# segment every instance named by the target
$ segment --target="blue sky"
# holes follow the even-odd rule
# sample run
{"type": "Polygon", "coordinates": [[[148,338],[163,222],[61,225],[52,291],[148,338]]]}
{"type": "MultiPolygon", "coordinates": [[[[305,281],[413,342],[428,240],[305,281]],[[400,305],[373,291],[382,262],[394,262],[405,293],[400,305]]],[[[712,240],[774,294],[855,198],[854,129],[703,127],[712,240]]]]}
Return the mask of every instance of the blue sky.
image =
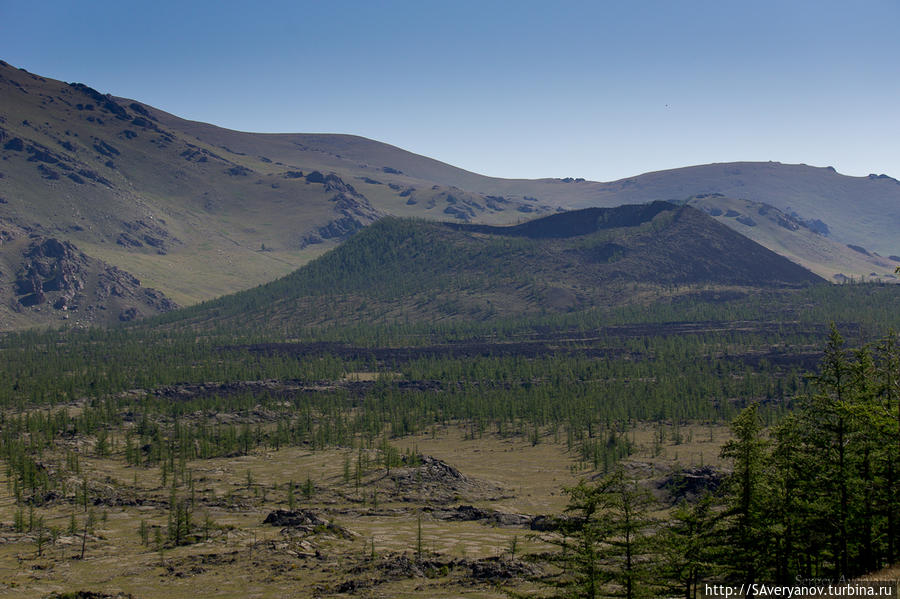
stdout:
{"type": "Polygon", "coordinates": [[[767,160],[835,167],[841,173],[860,176],[873,172],[900,176],[900,1],[643,1],[600,2],[399,1],[243,2],[20,1],[0,0],[0,59],[44,76],[85,83],[105,92],[137,99],[180,116],[246,131],[352,133],[384,141],[479,173],[507,177],[579,177],[609,181],[653,170],[713,162],[767,160]]]}

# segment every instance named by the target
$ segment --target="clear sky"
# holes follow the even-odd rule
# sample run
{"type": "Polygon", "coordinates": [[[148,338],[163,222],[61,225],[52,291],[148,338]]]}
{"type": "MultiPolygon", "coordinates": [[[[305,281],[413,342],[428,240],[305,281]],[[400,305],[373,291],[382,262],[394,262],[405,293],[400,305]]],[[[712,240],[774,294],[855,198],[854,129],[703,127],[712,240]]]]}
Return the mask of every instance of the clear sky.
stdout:
{"type": "Polygon", "coordinates": [[[609,181],[645,172],[702,163],[753,160],[832,166],[844,174],[886,173],[900,178],[900,0],[831,1],[709,0],[554,2],[467,0],[233,2],[227,1],[0,0],[0,58],[37,74],[90,85],[103,92],[137,99],[180,116],[245,131],[353,133],[389,143],[483,174],[506,177],[579,177],[609,181]]]}

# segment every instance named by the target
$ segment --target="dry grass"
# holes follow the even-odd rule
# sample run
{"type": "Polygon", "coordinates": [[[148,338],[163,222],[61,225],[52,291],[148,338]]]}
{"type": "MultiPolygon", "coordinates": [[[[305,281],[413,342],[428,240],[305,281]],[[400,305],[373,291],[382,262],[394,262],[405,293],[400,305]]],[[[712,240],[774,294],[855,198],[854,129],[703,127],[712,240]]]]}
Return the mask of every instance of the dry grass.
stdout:
{"type": "MultiPolygon", "coordinates": [[[[0,499],[0,596],[41,597],[54,592],[84,590],[130,593],[139,598],[189,597],[337,597],[340,584],[352,579],[364,585],[356,596],[377,597],[504,597],[492,582],[469,580],[464,569],[432,573],[434,577],[385,574],[376,563],[392,563],[400,553],[412,556],[417,549],[421,520],[421,546],[426,555],[445,562],[506,556],[514,538],[519,556],[541,547],[527,528],[433,519],[425,508],[433,503],[427,493],[394,493],[383,467],[373,465],[357,490],[355,480],[345,481],[345,463],[356,464],[357,451],[336,449],[316,451],[299,448],[284,448],[237,457],[188,462],[198,507],[193,518],[200,523],[207,514],[215,524],[207,541],[160,551],[141,544],[138,531],[140,521],[165,529],[171,482],[162,486],[159,469],[126,467],[120,456],[81,459],[82,472],[118,497],[141,498],[143,505],[91,505],[97,521],[94,533],[88,536],[84,560],[79,559],[82,536],[65,534],[73,511],[81,528],[86,512],[68,502],[58,502],[34,511],[61,534],[38,555],[35,535],[13,533],[14,502],[3,483],[0,499]],[[349,539],[325,532],[302,538],[283,535],[280,527],[262,524],[269,511],[287,507],[287,482],[294,481],[296,506],[313,509],[350,532],[349,539]],[[309,478],[316,487],[308,501],[299,489],[309,478]],[[377,490],[377,506],[372,502],[372,490],[377,490]]],[[[566,505],[562,488],[599,474],[586,468],[549,432],[534,445],[522,436],[501,437],[492,433],[467,441],[465,428],[450,426],[393,441],[395,447],[440,459],[459,470],[472,485],[449,506],[468,503],[502,512],[534,515],[559,513],[566,505]]],[[[685,427],[680,445],[667,440],[661,448],[655,446],[656,426],[639,426],[632,434],[638,451],[627,463],[634,470],[653,477],[679,463],[713,462],[727,433],[725,427],[685,427]]],[[[178,495],[185,496],[190,492],[182,485],[178,495]]]]}

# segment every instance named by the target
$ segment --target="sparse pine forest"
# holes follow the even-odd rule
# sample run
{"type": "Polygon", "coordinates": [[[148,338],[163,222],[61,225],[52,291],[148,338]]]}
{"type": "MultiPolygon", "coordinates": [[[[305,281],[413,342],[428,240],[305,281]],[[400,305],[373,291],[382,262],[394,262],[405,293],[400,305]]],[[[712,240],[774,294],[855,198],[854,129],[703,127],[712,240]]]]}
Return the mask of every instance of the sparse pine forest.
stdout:
{"type": "MultiPolygon", "coordinates": [[[[39,556],[68,534],[88,557],[104,543],[97,533],[112,506],[152,500],[159,515],[134,520],[133,538],[163,561],[183,547],[221,542],[237,529],[220,522],[222,506],[281,505],[291,513],[318,500],[346,501],[374,512],[396,500],[407,469],[432,468],[433,461],[404,443],[458,426],[464,444],[517,439],[530,447],[559,446],[579,483],[564,490],[569,504],[536,533],[521,533],[526,547],[510,550],[516,563],[529,563],[509,592],[571,592],[576,596],[695,596],[707,581],[742,583],[851,578],[896,563],[899,550],[900,369],[892,286],[851,285],[732,294],[719,290],[695,290],[692,297],[718,293],[717,301],[663,301],[647,311],[628,306],[526,318],[296,328],[293,336],[262,328],[250,336],[230,324],[167,328],[165,321],[104,330],[33,331],[5,335],[0,350],[0,442],[13,532],[33,541],[39,556]],[[307,475],[262,482],[251,470],[235,473],[234,487],[219,495],[198,479],[198,464],[291,450],[341,457],[332,483],[307,475]],[[666,491],[633,466],[689,441],[699,428],[730,428],[730,440],[708,457],[717,482],[688,493],[666,491]],[[97,463],[115,465],[119,478],[98,477],[97,463]]],[[[419,510],[415,559],[425,561],[429,522],[419,510]]],[[[309,529],[351,535],[342,528],[315,522],[309,529]]],[[[676,469],[670,474],[676,488],[686,480],[676,469]]],[[[684,477],[709,466],[691,462],[684,477]]]]}
{"type": "Polygon", "coordinates": [[[896,562],[898,549],[897,519],[900,514],[896,461],[900,458],[900,412],[898,376],[900,364],[896,333],[891,332],[878,343],[848,351],[839,332],[832,328],[818,372],[810,376],[811,387],[797,398],[796,407],[771,427],[763,427],[758,403],[749,404],[730,423],[732,438],[722,448],[722,456],[730,467],[721,487],[677,503],[663,515],[653,509],[653,496],[620,468],[596,481],[565,489],[570,502],[545,541],[560,548],[539,558],[556,567],[556,574],[540,580],[556,596],[598,597],[701,596],[708,581],[723,580],[741,589],[763,582],[791,587],[855,579],[896,562]]]}

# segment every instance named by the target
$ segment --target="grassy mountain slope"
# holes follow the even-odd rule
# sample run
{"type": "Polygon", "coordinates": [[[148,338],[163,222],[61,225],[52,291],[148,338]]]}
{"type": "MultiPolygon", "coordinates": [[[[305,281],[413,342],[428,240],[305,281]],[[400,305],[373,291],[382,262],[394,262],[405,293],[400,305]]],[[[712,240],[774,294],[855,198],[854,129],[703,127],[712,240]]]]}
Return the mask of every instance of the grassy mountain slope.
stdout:
{"type": "MultiPolygon", "coordinates": [[[[514,203],[430,185],[422,189],[334,172],[328,160],[308,151],[287,158],[274,147],[252,154],[195,138],[190,132],[170,127],[160,113],[135,102],[99,93],[89,87],[47,79],[0,63],[0,216],[6,223],[75,244],[81,252],[126,270],[184,305],[281,277],[388,212],[433,214],[452,219],[516,220],[521,214],[514,203]]],[[[536,208],[520,202],[522,210],[533,212],[536,208]]]]}
{"type": "Polygon", "coordinates": [[[310,326],[383,321],[406,322],[477,319],[575,310],[592,306],[640,302],[668,294],[691,294],[702,288],[745,290],[762,287],[806,285],[821,279],[692,208],[660,202],[649,205],[587,210],[550,216],[515,227],[495,227],[384,218],[354,236],[339,247],[288,276],[267,285],[172,314],[167,321],[198,326],[234,326],[246,330],[269,329],[295,334],[310,326]]]}
{"type": "Polygon", "coordinates": [[[799,164],[739,162],[710,164],[649,173],[612,182],[597,182],[574,179],[513,180],[482,176],[389,145],[350,135],[308,134],[270,135],[238,133],[199,123],[189,123],[170,117],[168,124],[219,144],[240,148],[245,152],[267,152],[280,157],[315,156],[330,168],[372,172],[387,169],[401,174],[380,174],[383,179],[421,187],[429,182],[490,196],[519,199],[529,197],[543,204],[572,209],[594,206],[606,207],[659,200],[683,200],[697,195],[716,194],[768,204],[788,214],[793,213],[806,220],[820,220],[828,226],[828,237],[839,243],[860,245],[883,255],[900,255],[900,182],[884,175],[852,177],[839,174],[831,167],[820,168],[799,164]]]}
{"type": "MultiPolygon", "coordinates": [[[[609,206],[720,193],[727,197],[764,203],[804,221],[822,223],[821,234],[836,243],[813,259],[793,250],[787,229],[771,228],[768,235],[743,231],[771,248],[830,277],[839,274],[860,277],[875,271],[848,244],[887,256],[900,255],[900,185],[888,177],[847,178],[831,170],[773,163],[717,164],[653,173],[605,184],[571,179],[508,180],[485,177],[372,140],[348,135],[242,133],[179,118],[138,102],[99,93],[85,86],[46,79],[0,62],[0,218],[11,226],[74,245],[76,250],[127,272],[183,306],[282,277],[384,215],[491,224],[511,224],[566,208],[609,206]]],[[[0,305],[0,328],[9,328],[16,303],[0,305]]],[[[14,271],[25,257],[6,258],[14,271]]],[[[32,308],[34,319],[44,318],[32,308]]]]}
{"type": "MultiPolygon", "coordinates": [[[[607,183],[570,179],[511,180],[483,176],[391,146],[357,136],[330,134],[247,134],[182,120],[164,113],[154,113],[167,125],[213,143],[250,154],[266,154],[281,160],[303,160],[319,164],[321,168],[351,173],[367,196],[378,200],[391,214],[417,216],[423,212],[379,194],[386,186],[365,184],[368,179],[410,190],[413,201],[433,184],[452,187],[485,197],[517,204],[515,212],[503,214],[503,218],[470,218],[477,222],[509,223],[529,216],[529,207],[535,206],[537,214],[547,211],[542,206],[571,209],[593,206],[607,207],[658,200],[680,200],[707,195],[706,204],[713,205],[720,196],[766,205],[800,221],[817,222],[824,226],[816,230],[821,240],[800,242],[789,228],[771,229],[766,236],[739,226],[735,229],[779,253],[830,278],[838,274],[861,279],[886,270],[877,260],[861,260],[847,245],[859,246],[883,256],[900,255],[900,183],[887,176],[849,177],[837,173],[834,169],[776,163],[722,163],[656,172],[607,183]],[[791,249],[798,245],[822,246],[815,250],[791,249]]],[[[450,220],[454,216],[438,212],[437,216],[450,220]]],[[[730,226],[737,221],[722,220],[730,226]]]]}
{"type": "Polygon", "coordinates": [[[769,204],[788,214],[795,213],[802,219],[810,221],[819,220],[828,227],[828,237],[839,243],[860,245],[886,256],[900,254],[900,182],[887,176],[850,177],[839,174],[834,169],[775,163],[745,163],[713,164],[651,173],[617,182],[602,184],[605,190],[598,190],[598,198],[614,197],[618,201],[646,201],[652,199],[683,199],[700,194],[720,193],[725,196],[769,204]]]}
{"type": "MultiPolygon", "coordinates": [[[[333,196],[321,184],[306,186],[306,180],[292,183],[305,186],[301,194],[271,186],[263,193],[248,167],[215,151],[185,141],[147,117],[140,109],[123,105],[87,89],[40,78],[2,66],[0,88],[3,110],[0,133],[2,214],[5,219],[75,243],[82,251],[121,267],[152,283],[183,304],[286,274],[315,253],[300,254],[301,239],[309,225],[325,224],[335,216],[328,200],[333,196]],[[259,251],[265,242],[272,252],[259,251]]],[[[375,212],[363,205],[359,211],[375,212]]]]}
{"type": "Polygon", "coordinates": [[[802,219],[795,213],[786,213],[768,204],[746,200],[730,198],[717,194],[703,194],[690,200],[688,204],[704,211],[741,234],[827,279],[839,283],[850,279],[886,282],[897,282],[895,269],[900,263],[900,257],[884,257],[858,246],[838,243],[824,234],[823,223],[802,219]]]}

